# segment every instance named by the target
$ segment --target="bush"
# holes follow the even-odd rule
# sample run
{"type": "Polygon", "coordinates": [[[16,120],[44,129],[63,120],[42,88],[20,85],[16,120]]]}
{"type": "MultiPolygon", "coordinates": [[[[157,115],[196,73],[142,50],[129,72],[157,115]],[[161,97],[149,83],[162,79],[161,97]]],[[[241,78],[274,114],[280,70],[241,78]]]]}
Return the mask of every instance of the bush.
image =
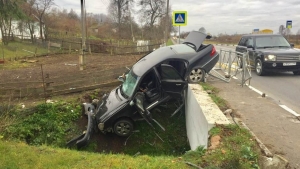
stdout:
{"type": "Polygon", "coordinates": [[[79,118],[81,114],[81,107],[78,105],[76,106],[69,103],[58,102],[51,104],[41,104],[32,109],[33,113],[24,117],[23,119],[19,119],[18,123],[12,125],[7,128],[4,132],[4,137],[10,139],[17,139],[22,141],[26,141],[28,144],[35,145],[42,145],[42,144],[58,146],[63,146],[66,141],[66,132],[71,128],[73,128],[73,122],[79,118]]]}

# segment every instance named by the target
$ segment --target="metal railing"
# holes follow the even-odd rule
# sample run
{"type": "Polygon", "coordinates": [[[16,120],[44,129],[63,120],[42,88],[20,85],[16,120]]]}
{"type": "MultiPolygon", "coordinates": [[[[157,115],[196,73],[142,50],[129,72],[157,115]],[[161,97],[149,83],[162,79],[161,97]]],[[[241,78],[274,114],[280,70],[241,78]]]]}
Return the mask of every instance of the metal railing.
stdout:
{"type": "Polygon", "coordinates": [[[230,82],[231,78],[234,78],[241,81],[241,85],[244,86],[248,80],[248,85],[250,85],[250,81],[252,77],[251,74],[251,70],[248,51],[244,53],[236,52],[229,50],[230,51],[221,49],[219,54],[220,58],[219,59],[218,68],[215,68],[211,70],[208,74],[225,82],[230,82]],[[224,75],[218,71],[216,70],[222,70],[224,74],[224,75]]]}

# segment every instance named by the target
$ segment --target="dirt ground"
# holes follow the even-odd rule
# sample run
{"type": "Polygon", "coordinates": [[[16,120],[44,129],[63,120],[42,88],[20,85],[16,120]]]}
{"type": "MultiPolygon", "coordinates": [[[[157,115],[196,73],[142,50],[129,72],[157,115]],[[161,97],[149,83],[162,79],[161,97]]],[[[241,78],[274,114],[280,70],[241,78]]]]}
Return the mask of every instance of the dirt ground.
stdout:
{"type": "Polygon", "coordinates": [[[105,70],[107,69],[123,67],[128,66],[134,63],[138,59],[139,59],[142,55],[123,55],[111,56],[108,54],[98,54],[86,55],[85,58],[86,66],[85,70],[81,71],[79,69],[79,55],[73,55],[63,54],[61,55],[54,55],[42,57],[39,57],[29,60],[37,62],[29,63],[23,62],[22,60],[18,61],[6,62],[0,66],[0,77],[1,75],[0,83],[8,82],[13,81],[19,81],[24,80],[28,81],[41,80],[41,65],[43,65],[44,74],[50,74],[51,78],[62,77],[66,77],[82,73],[87,73],[85,72],[91,73],[95,71],[105,70]],[[8,70],[6,69],[7,65],[15,62],[23,63],[24,64],[19,66],[28,66],[24,68],[19,68],[8,70]]]}
{"type": "Polygon", "coordinates": [[[20,61],[6,62],[0,66],[0,85],[1,83],[0,91],[2,95],[8,94],[4,91],[22,89],[34,89],[38,88],[43,89],[42,80],[42,73],[45,79],[49,75],[51,83],[51,87],[54,87],[54,90],[61,90],[72,89],[74,88],[107,82],[114,80],[126,70],[126,66],[129,67],[139,59],[142,55],[121,55],[111,56],[108,54],[94,54],[85,56],[85,69],[81,71],[79,69],[79,55],[69,55],[67,54],[63,55],[54,55],[43,57],[39,57],[26,61],[36,61],[31,63],[20,61]],[[24,68],[6,69],[12,64],[17,65],[24,68]]]}
{"type": "Polygon", "coordinates": [[[219,89],[218,95],[222,98],[226,100],[235,113],[237,118],[238,116],[241,119],[267,147],[273,154],[281,155],[288,160],[290,164],[290,168],[295,169],[300,169],[300,156],[299,154],[300,148],[299,139],[300,141],[299,129],[300,121],[294,116],[290,114],[279,106],[272,98],[267,97],[263,97],[258,94],[247,87],[246,86],[242,87],[238,81],[233,79],[228,83],[209,77],[207,81],[210,84],[219,89]]]}

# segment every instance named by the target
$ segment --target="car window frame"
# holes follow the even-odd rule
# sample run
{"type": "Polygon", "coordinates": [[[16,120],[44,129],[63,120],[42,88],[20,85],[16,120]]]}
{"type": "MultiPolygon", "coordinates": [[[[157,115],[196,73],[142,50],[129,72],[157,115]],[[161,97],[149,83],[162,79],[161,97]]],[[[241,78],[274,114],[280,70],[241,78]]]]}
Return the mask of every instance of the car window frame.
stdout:
{"type": "Polygon", "coordinates": [[[247,37],[242,37],[239,42],[238,45],[241,46],[245,46],[246,38],[247,37]]]}

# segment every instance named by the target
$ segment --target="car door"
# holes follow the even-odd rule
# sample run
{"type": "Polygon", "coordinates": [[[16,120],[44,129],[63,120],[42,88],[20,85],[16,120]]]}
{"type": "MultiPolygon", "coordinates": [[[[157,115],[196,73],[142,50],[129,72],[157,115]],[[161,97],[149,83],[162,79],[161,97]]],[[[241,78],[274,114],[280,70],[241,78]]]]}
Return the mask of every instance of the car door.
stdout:
{"type": "Polygon", "coordinates": [[[186,81],[181,77],[179,72],[172,66],[167,64],[161,64],[161,85],[163,90],[169,95],[174,98],[182,97],[182,93],[183,91],[187,86],[187,81],[186,81]]]}
{"type": "Polygon", "coordinates": [[[246,42],[246,37],[242,37],[238,44],[237,48],[236,46],[236,51],[242,53],[244,53],[246,49],[245,50],[246,42]]]}
{"type": "Polygon", "coordinates": [[[141,92],[137,92],[133,100],[136,108],[138,112],[150,126],[154,129],[156,128],[153,126],[153,122],[157,124],[164,132],[165,130],[165,128],[157,121],[152,117],[152,115],[146,107],[145,104],[145,97],[144,93],[141,92]]]}

